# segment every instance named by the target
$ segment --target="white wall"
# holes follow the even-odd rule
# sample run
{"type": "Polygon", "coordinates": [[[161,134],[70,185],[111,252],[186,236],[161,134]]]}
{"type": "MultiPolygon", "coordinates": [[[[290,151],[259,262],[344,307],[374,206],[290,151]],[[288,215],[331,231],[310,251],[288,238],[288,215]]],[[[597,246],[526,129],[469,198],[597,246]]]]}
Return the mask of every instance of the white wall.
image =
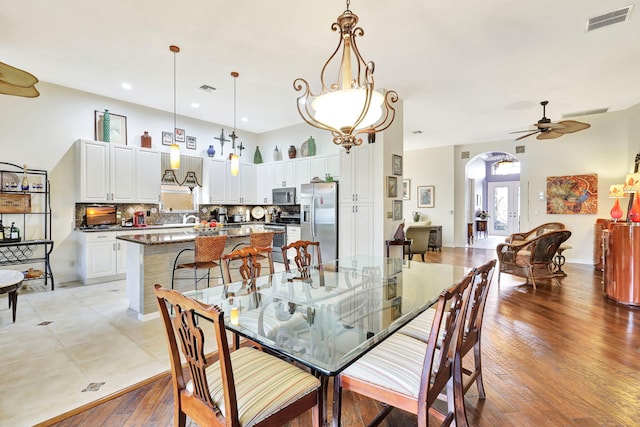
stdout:
{"type": "MultiPolygon", "coordinates": [[[[38,83],[39,97],[31,99],[4,95],[0,95],[0,109],[2,116],[0,123],[0,160],[20,165],[26,163],[30,168],[45,169],[50,173],[53,218],[52,235],[55,244],[51,259],[53,272],[57,283],[76,279],[75,267],[70,267],[76,258],[76,245],[73,231],[76,178],[73,142],[78,138],[94,140],[94,110],[109,109],[112,113],[127,116],[128,145],[140,146],[140,135],[147,130],[153,138],[153,148],[168,152],[168,147],[161,145],[161,131],[172,131],[174,114],[41,82],[38,83]]],[[[229,127],[178,116],[177,126],[186,130],[186,134],[197,138],[197,150],[187,150],[181,143],[181,154],[206,157],[206,150],[210,144],[215,143],[216,157],[221,156],[218,141],[213,139],[224,127],[226,136],[231,132],[229,127]]],[[[258,135],[239,130],[240,139],[247,148],[241,160],[252,162],[258,135]]],[[[225,154],[230,153],[230,142],[225,147],[225,154]]]]}
{"type": "MultiPolygon", "coordinates": [[[[429,215],[433,222],[437,224],[447,217],[449,207],[440,203],[442,193],[455,194],[454,220],[450,223],[454,233],[452,240],[446,240],[445,245],[465,246],[466,240],[465,190],[466,186],[465,169],[468,161],[481,153],[489,151],[501,151],[513,153],[515,145],[525,145],[525,153],[516,154],[521,162],[521,230],[527,230],[546,222],[562,221],[573,234],[568,243],[574,248],[565,252],[568,261],[589,264],[593,262],[594,223],[597,218],[608,218],[613,202],[607,197],[610,184],[622,182],[625,176],[633,167],[633,159],[640,148],[638,141],[640,134],[640,108],[636,106],[625,111],[583,117],[579,119],[591,124],[592,128],[553,140],[541,141],[531,137],[516,144],[511,140],[497,141],[413,151],[405,153],[408,177],[419,177],[421,183],[412,182],[412,199],[409,203],[415,208],[415,187],[436,182],[436,206],[429,215]],[[539,191],[546,190],[546,177],[551,176],[598,173],[598,215],[546,215],[546,203],[538,198],[539,191]],[[464,151],[470,151],[469,159],[461,159],[464,151]]],[[[443,238],[451,238],[451,231],[443,228],[443,238]]]]}

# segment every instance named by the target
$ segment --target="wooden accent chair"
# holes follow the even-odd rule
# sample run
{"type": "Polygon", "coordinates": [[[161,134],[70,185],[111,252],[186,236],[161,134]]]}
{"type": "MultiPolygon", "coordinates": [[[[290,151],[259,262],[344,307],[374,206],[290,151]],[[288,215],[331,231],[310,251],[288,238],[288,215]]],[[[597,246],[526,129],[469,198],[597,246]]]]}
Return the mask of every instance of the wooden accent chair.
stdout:
{"type": "Polygon", "coordinates": [[[429,249],[430,228],[430,221],[429,225],[422,223],[412,223],[407,226],[406,231],[406,240],[412,240],[411,249],[412,258],[416,254],[420,254],[424,263],[425,261],[425,255],[429,249]]]}
{"type": "Polygon", "coordinates": [[[194,278],[195,288],[197,290],[199,280],[207,279],[207,287],[210,287],[210,270],[219,266],[221,275],[217,277],[222,277],[221,260],[225,247],[227,236],[222,236],[198,236],[195,238],[194,249],[189,248],[181,250],[175,258],[172,271],[171,284],[172,290],[175,285],[175,271],[183,269],[192,269],[194,278]],[[194,258],[193,262],[186,262],[178,263],[181,255],[187,252],[194,252],[194,258]],[[197,272],[198,269],[207,269],[207,274],[199,278],[197,272]]]}
{"type": "Polygon", "coordinates": [[[560,230],[547,232],[528,240],[518,243],[503,243],[498,245],[496,249],[499,263],[498,282],[500,284],[500,276],[502,272],[527,278],[527,284],[530,279],[535,290],[536,288],[536,279],[551,279],[553,283],[558,283],[553,271],[553,259],[560,245],[564,242],[571,236],[571,232],[567,230],[560,230]]]}
{"type": "Polygon", "coordinates": [[[464,405],[463,400],[457,403],[453,399],[463,399],[460,348],[462,343],[462,331],[472,276],[468,275],[458,283],[441,293],[435,310],[428,344],[403,334],[393,334],[343,371],[334,380],[334,400],[333,417],[340,423],[342,390],[348,390],[385,403],[385,407],[369,425],[378,425],[387,414],[395,407],[417,415],[418,427],[429,426],[429,415],[433,415],[445,425],[450,425],[454,420],[458,427],[467,427],[467,422],[464,413],[458,413],[457,408],[464,405]],[[433,406],[443,389],[446,389],[447,401],[447,413],[441,413],[433,406]]]}
{"type": "Polygon", "coordinates": [[[517,242],[529,240],[550,231],[563,230],[567,227],[562,223],[556,222],[551,222],[542,224],[526,232],[513,233],[505,239],[506,243],[517,243],[517,242]]]}
{"type": "Polygon", "coordinates": [[[174,397],[174,426],[185,427],[187,415],[201,426],[279,426],[311,409],[313,425],[319,427],[322,413],[321,385],[318,379],[291,364],[253,348],[246,347],[230,352],[225,331],[223,312],[216,306],[203,304],[187,297],[174,290],[164,289],[156,283],[155,293],[164,325],[169,349],[174,397]],[[218,361],[206,355],[204,350],[205,334],[200,324],[204,321],[212,321],[218,352],[218,361]],[[191,379],[185,378],[180,357],[180,351],[186,360],[191,379]],[[176,313],[174,319],[169,315],[170,310],[176,313]]]}
{"type": "MultiPolygon", "coordinates": [[[[481,356],[481,336],[484,310],[489,290],[496,264],[496,260],[494,259],[479,267],[473,269],[471,273],[473,277],[471,292],[465,316],[463,341],[460,353],[463,359],[473,348],[474,360],[473,370],[463,368],[461,372],[465,375],[463,386],[464,395],[470,389],[474,382],[476,383],[480,399],[486,398],[483,382],[481,356]]],[[[420,340],[424,342],[428,342],[430,332],[435,311],[431,309],[424,312],[402,328],[398,332],[420,340]]],[[[458,410],[464,412],[464,406],[458,410]]]]}
{"type": "Polygon", "coordinates": [[[282,250],[284,261],[285,269],[288,273],[291,270],[290,261],[287,256],[287,253],[290,249],[295,250],[296,254],[294,257],[294,261],[296,265],[296,268],[300,270],[303,277],[308,277],[307,268],[312,265],[313,259],[311,248],[316,254],[316,258],[315,265],[321,265],[322,261],[320,247],[320,243],[318,242],[300,240],[291,243],[291,244],[282,246],[282,250]]]}

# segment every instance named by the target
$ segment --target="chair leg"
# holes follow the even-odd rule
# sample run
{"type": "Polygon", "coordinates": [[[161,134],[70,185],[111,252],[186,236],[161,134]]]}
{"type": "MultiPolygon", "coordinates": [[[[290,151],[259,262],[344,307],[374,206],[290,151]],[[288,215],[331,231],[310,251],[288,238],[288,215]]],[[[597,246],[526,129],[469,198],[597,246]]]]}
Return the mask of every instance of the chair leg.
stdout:
{"type": "Polygon", "coordinates": [[[340,375],[334,377],[334,389],[333,394],[332,417],[332,427],[341,427],[341,414],[342,392],[342,388],[340,384],[340,375]]]}
{"type": "Polygon", "coordinates": [[[421,257],[423,262],[427,262],[425,260],[425,254],[423,253],[422,252],[421,257]]]}
{"type": "Polygon", "coordinates": [[[529,276],[532,282],[532,284],[535,291],[536,289],[536,283],[535,281],[533,267],[529,267],[529,276]]]}
{"type": "Polygon", "coordinates": [[[479,337],[474,346],[474,360],[476,376],[476,380],[475,380],[478,391],[479,397],[481,399],[486,399],[485,389],[484,389],[482,373],[481,348],[480,343],[480,339],[479,337]]]}

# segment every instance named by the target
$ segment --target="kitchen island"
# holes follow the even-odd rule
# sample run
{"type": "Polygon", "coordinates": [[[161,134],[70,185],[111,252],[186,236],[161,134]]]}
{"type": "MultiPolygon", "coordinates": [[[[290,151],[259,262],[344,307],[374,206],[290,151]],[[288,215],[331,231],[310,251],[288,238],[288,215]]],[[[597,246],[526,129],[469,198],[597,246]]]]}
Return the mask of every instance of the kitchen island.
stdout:
{"type": "Polygon", "coordinates": [[[126,242],[127,248],[126,270],[127,292],[130,307],[141,321],[157,316],[158,309],[154,294],[154,285],[158,283],[165,287],[171,287],[171,277],[173,265],[177,254],[184,249],[193,249],[195,237],[199,235],[227,235],[225,253],[231,252],[238,244],[249,243],[249,237],[251,233],[270,231],[265,229],[263,225],[248,225],[240,227],[221,227],[199,231],[192,229],[170,233],[159,233],[137,234],[125,236],[118,236],[117,239],[126,242]]]}

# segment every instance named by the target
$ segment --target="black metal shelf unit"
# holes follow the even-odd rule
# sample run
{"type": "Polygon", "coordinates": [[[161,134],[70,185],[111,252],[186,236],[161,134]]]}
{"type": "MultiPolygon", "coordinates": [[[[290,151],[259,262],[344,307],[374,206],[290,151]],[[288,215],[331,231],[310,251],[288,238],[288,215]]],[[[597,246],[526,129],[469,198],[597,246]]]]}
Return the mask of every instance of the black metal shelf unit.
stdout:
{"type": "Polygon", "coordinates": [[[6,239],[0,241],[0,267],[41,263],[45,265],[41,275],[34,277],[25,276],[25,280],[43,280],[46,287],[51,282],[51,290],[54,290],[54,279],[50,263],[50,255],[55,245],[51,235],[52,225],[52,220],[50,194],[50,184],[47,170],[32,169],[5,162],[0,162],[0,219],[5,228],[14,222],[20,230],[20,240],[12,239],[5,234],[6,239]],[[25,175],[29,186],[23,190],[22,180],[25,175]]]}

